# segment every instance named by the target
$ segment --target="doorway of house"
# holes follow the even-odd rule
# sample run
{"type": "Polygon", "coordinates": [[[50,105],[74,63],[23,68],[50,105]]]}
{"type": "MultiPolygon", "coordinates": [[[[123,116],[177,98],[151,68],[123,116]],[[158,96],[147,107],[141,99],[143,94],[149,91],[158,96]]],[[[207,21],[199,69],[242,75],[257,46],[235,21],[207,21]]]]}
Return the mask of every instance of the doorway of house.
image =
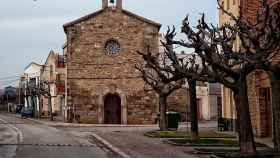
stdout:
{"type": "Polygon", "coordinates": [[[114,94],[109,94],[105,97],[104,102],[104,123],[107,124],[121,124],[121,100],[119,96],[114,94]]]}
{"type": "Polygon", "coordinates": [[[261,135],[264,137],[268,137],[272,136],[272,108],[271,103],[270,88],[260,88],[259,91],[259,97],[260,115],[260,124],[264,130],[261,135]]]}

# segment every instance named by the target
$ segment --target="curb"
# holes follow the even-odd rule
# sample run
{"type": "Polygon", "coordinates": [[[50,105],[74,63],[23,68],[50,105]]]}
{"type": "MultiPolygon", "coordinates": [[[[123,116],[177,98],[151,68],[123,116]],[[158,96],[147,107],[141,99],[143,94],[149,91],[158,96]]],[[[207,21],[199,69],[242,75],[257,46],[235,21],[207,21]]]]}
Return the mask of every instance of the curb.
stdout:
{"type": "MultiPolygon", "coordinates": [[[[57,123],[47,122],[43,121],[30,118],[26,118],[27,120],[32,121],[37,123],[46,125],[54,127],[70,127],[74,128],[85,127],[140,127],[138,128],[143,127],[154,128],[158,126],[156,125],[114,125],[98,124],[81,124],[65,123],[59,123],[61,122],[57,123]]],[[[19,118],[21,117],[15,116],[19,118]]]]}
{"type": "Polygon", "coordinates": [[[181,139],[185,139],[183,138],[161,138],[160,140],[164,143],[165,143],[176,146],[180,146],[193,147],[240,147],[235,145],[219,144],[196,144],[188,143],[182,144],[170,141],[176,139],[180,140],[181,139]]]}
{"type": "Polygon", "coordinates": [[[133,158],[122,151],[118,148],[113,145],[101,137],[96,134],[92,133],[91,135],[99,141],[106,146],[111,150],[119,155],[123,158],[133,158]]]}

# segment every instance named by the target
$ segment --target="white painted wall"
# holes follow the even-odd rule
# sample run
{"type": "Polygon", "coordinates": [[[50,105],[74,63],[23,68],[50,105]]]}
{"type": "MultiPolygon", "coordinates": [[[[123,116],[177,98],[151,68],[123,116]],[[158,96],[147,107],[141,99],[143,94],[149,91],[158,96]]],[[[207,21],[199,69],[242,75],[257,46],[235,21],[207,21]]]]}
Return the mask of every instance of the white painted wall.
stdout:
{"type": "Polygon", "coordinates": [[[201,100],[201,104],[202,110],[201,109],[203,119],[206,120],[210,120],[209,102],[208,97],[208,87],[197,86],[196,88],[197,92],[197,98],[201,100]]]}
{"type": "MultiPolygon", "coordinates": [[[[24,80],[25,84],[25,88],[26,87],[26,83],[30,81],[30,80],[35,78],[36,82],[36,85],[40,84],[41,67],[40,65],[33,63],[29,64],[25,69],[24,72],[25,82],[24,80]]],[[[36,101],[36,108],[39,112],[40,105],[39,107],[39,99],[37,96],[36,101]]],[[[27,98],[25,98],[25,107],[29,106],[28,105],[27,98]]],[[[26,95],[26,92],[25,93],[26,95]]]]}

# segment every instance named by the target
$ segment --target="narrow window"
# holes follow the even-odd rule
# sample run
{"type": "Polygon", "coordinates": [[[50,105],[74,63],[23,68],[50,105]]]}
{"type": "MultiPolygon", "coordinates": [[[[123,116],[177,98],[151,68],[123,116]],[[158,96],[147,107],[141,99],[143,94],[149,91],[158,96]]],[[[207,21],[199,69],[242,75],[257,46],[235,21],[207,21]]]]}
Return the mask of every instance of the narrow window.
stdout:
{"type": "Polygon", "coordinates": [[[226,10],[229,10],[230,6],[229,0],[227,0],[226,3],[226,10]]]}

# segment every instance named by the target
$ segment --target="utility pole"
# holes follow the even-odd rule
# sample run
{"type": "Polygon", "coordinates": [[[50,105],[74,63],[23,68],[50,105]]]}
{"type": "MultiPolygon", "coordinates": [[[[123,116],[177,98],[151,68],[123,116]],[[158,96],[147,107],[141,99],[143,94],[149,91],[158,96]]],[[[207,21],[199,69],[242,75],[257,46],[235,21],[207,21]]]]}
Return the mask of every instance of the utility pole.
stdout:
{"type": "Polygon", "coordinates": [[[52,107],[52,98],[50,86],[50,82],[47,82],[48,90],[48,101],[50,112],[50,120],[53,121],[52,107]]]}
{"type": "Polygon", "coordinates": [[[18,96],[19,102],[18,103],[20,107],[21,101],[21,81],[20,79],[19,85],[19,89],[18,96]]]}
{"type": "Polygon", "coordinates": [[[7,105],[8,109],[8,114],[10,111],[10,109],[8,101],[9,99],[8,94],[6,94],[7,105]]]}

